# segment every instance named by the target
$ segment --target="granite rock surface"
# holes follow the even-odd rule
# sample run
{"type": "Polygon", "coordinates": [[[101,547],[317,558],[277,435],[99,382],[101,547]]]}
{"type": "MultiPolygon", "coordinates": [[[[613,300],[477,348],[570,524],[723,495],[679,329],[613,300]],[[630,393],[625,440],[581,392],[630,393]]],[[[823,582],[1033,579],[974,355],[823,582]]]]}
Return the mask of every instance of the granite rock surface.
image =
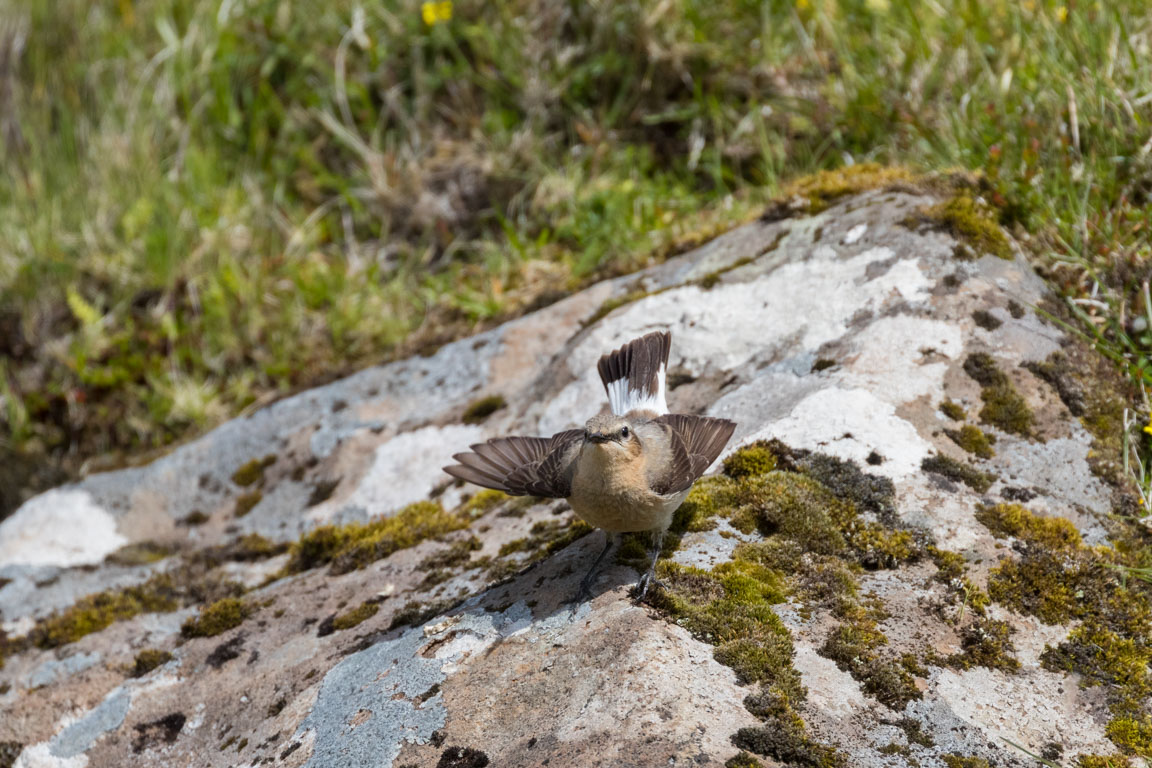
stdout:
{"type": "MultiPolygon", "coordinates": [[[[501,433],[546,434],[580,424],[607,404],[594,368],[598,356],[635,336],[661,328],[672,330],[671,409],[732,418],[739,426],[727,453],[764,439],[844,461],[890,483],[892,506],[881,523],[962,557],[971,583],[983,591],[996,564],[1021,556],[1018,545],[976,519],[981,506],[1018,501],[1035,516],[1071,520],[1086,546],[1109,546],[1118,487],[1100,465],[1100,446],[1039,366],[1087,352],[1042,312],[1048,290],[1021,257],[960,259],[955,235],[914,222],[937,198],[914,190],[877,190],[846,198],[817,214],[755,221],[646,271],[597,284],[544,309],[422,357],[373,368],[234,420],[146,466],[93,476],[32,499],[0,526],[0,617],[9,648],[0,676],[0,735],[21,768],[100,766],[576,766],[723,765],[739,751],[732,737],[762,723],[744,701],[756,689],[718,659],[713,645],[654,604],[636,604],[628,592],[638,573],[620,562],[605,570],[589,603],[567,604],[603,535],[570,536],[571,512],[562,501],[472,497],[479,489],[451,484],[439,468],[467,445],[501,433]],[[70,642],[22,640],[90,595],[146,588],[162,575],[225,583],[248,607],[242,623],[202,638],[180,630],[209,600],[193,588],[161,609],[137,611],[70,642]],[[466,522],[352,566],[291,567],[297,551],[283,549],[311,530],[385,518],[428,499],[466,522]],[[979,419],[987,394],[968,361],[991,359],[1029,409],[1029,424],[979,419]],[[988,459],[966,452],[953,435],[965,422],[995,439],[988,459]],[[930,462],[940,456],[985,478],[972,486],[930,462]],[[133,666],[144,648],[165,651],[162,663],[139,673],[133,666]],[[336,619],[359,605],[366,617],[350,627],[336,619]],[[960,406],[964,423],[940,411],[945,400],[960,406]],[[242,541],[263,542],[260,552],[238,551],[242,541]]],[[[830,765],[944,767],[950,755],[1001,766],[1037,764],[1026,753],[1058,747],[1062,766],[1079,754],[1116,754],[1107,690],[1042,661],[1077,622],[1044,622],[1006,602],[993,600],[986,613],[1011,631],[1013,664],[959,666],[941,661],[964,651],[966,620],[937,563],[925,556],[852,569],[861,591],[873,601],[889,654],[909,654],[916,695],[895,705],[880,698],[825,650],[837,619],[795,591],[772,607],[793,642],[792,662],[807,693],[794,707],[830,765]]],[[[770,536],[724,523],[685,533],[669,564],[710,570],[730,560],[738,546],[770,536]]],[[[817,765],[813,757],[764,747],[760,763],[817,765]]]]}

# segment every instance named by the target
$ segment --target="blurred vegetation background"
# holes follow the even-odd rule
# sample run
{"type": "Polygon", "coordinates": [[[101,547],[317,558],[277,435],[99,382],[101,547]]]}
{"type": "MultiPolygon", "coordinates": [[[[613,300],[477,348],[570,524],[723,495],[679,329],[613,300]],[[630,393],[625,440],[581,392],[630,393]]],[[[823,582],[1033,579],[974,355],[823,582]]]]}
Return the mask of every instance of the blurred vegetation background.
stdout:
{"type": "Polygon", "coordinates": [[[458,0],[453,4],[281,0],[0,0],[0,467],[0,514],[37,486],[153,451],[283,394],[395,356],[421,350],[549,301],[595,278],[635,269],[748,219],[792,177],[870,160],[928,170],[962,168],[984,173],[1004,223],[1026,242],[1035,263],[1070,299],[1087,332],[1138,381],[1149,380],[1147,278],[1152,220],[1152,8],[1143,0],[1065,3],[1046,0],[626,0],[458,0]]]}

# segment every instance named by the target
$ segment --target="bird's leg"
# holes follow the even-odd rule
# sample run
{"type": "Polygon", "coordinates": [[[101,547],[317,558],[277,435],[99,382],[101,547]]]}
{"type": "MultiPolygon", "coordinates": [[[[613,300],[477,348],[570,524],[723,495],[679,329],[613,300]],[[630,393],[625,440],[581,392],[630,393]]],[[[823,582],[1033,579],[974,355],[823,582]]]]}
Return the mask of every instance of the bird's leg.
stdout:
{"type": "Polygon", "coordinates": [[[605,545],[580,583],[579,590],[572,602],[581,603],[592,597],[591,589],[602,562],[608,553],[619,542],[620,534],[605,531],[605,545]]]}
{"type": "Polygon", "coordinates": [[[651,559],[649,567],[645,574],[641,578],[637,586],[638,591],[636,599],[643,600],[649,588],[653,583],[660,587],[664,586],[655,578],[655,572],[658,559],[662,549],[662,545],[665,531],[663,530],[652,532],[652,547],[649,552],[651,559]]]}

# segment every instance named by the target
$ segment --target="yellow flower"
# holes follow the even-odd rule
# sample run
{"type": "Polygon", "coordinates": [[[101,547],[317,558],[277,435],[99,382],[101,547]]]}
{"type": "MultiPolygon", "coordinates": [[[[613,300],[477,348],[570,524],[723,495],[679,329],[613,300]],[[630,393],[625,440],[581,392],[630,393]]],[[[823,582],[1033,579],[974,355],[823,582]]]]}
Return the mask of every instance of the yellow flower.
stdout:
{"type": "Polygon", "coordinates": [[[809,0],[796,0],[796,8],[799,10],[806,10],[810,4],[809,0]]]}
{"type": "Polygon", "coordinates": [[[1068,11],[1067,7],[1062,5],[1057,8],[1056,13],[1056,17],[1059,23],[1063,23],[1067,20],[1068,16],[1068,11]]]}
{"type": "Polygon", "coordinates": [[[1150,419],[1149,424],[1144,427],[1143,431],[1152,435],[1152,415],[1150,415],[1150,419]]]}
{"type": "Polygon", "coordinates": [[[430,0],[421,4],[421,12],[424,23],[429,26],[450,21],[452,17],[453,9],[453,5],[452,0],[430,0]]]}

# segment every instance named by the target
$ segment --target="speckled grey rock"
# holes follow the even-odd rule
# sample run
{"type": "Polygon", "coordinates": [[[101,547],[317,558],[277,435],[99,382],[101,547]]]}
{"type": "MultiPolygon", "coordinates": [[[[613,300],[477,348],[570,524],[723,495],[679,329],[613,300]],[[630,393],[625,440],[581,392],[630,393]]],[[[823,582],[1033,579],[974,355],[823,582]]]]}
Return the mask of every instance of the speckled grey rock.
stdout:
{"type": "MultiPolygon", "coordinates": [[[[894,482],[898,519],[984,568],[1010,555],[974,517],[976,504],[1011,487],[1028,488],[1034,512],[1071,518],[1089,543],[1103,543],[1112,490],[1088,466],[1092,440],[1048,385],[1018,365],[1045,359],[1069,340],[1032,310],[1046,290],[1022,259],[957,261],[950,236],[901,224],[932,198],[901,192],[871,192],[844,201],[813,217],[749,224],[644,272],[599,284],[531,315],[417,358],[367,370],[230,422],[147,466],[97,476],[32,500],[0,526],[0,619],[12,637],[90,592],[139,583],[174,566],[175,558],[140,566],[112,565],[103,558],[126,543],[157,540],[189,552],[255,533],[284,542],[319,524],[379,517],[433,494],[449,509],[474,490],[449,485],[439,467],[467,444],[506,432],[545,434],[584,422],[604,400],[594,367],[597,356],[636,335],[665,327],[673,332],[671,407],[734,419],[740,425],[730,447],[766,437],[853,461],[894,482]],[[977,413],[981,387],[961,370],[968,353],[991,353],[1036,412],[1040,440],[996,431],[996,456],[978,464],[997,478],[985,495],[925,472],[920,463],[934,453],[967,458],[941,431],[951,424],[937,408],[946,397],[977,413]],[[462,423],[468,404],[495,393],[508,403],[481,424],[462,423]],[[246,487],[232,480],[237,469],[267,456],[261,479],[246,487]],[[990,332],[972,320],[976,309],[990,310],[1004,324],[990,332]],[[648,294],[599,317],[604,301],[639,292],[648,294]],[[260,495],[246,516],[235,516],[237,498],[258,488],[260,495]],[[197,511],[208,518],[201,526],[181,522],[197,511]]],[[[427,559],[476,534],[474,559],[518,563],[517,542],[569,518],[564,503],[488,510],[471,527],[337,576],[321,568],[264,583],[284,562],[228,563],[228,575],[248,585],[257,615],[220,637],[178,641],[179,622],[195,611],[139,616],[83,638],[63,651],[24,649],[0,671],[0,739],[26,744],[20,766],[436,766],[447,749],[469,749],[498,766],[721,765],[736,752],[731,736],[758,721],[743,706],[748,690],[691,634],[627,598],[634,572],[617,565],[606,570],[593,600],[576,608],[564,603],[601,539],[594,534],[508,579],[475,566],[429,581],[427,559]],[[355,629],[318,633],[321,620],[369,599],[381,610],[355,629]],[[124,680],[134,654],[145,646],[169,649],[176,659],[140,680],[124,680]],[[406,607],[440,605],[416,626],[391,626],[406,607]]],[[[830,628],[827,617],[788,602],[777,607],[796,644],[795,663],[810,694],[802,712],[814,736],[841,749],[850,765],[871,768],[904,764],[882,748],[908,744],[899,717],[919,720],[936,746],[913,748],[921,767],[942,768],[946,753],[980,756],[1000,766],[1033,764],[1007,740],[1034,750],[1057,741],[1068,753],[1112,753],[1104,694],[1041,667],[1039,653],[1068,632],[994,605],[995,615],[1015,627],[1020,672],[932,667],[917,682],[924,696],[898,713],[883,706],[819,651],[830,628]]],[[[896,651],[932,645],[943,656],[959,648],[958,634],[935,614],[934,565],[924,563],[865,575],[862,585],[890,609],[882,628],[896,651]]],[[[708,569],[728,559],[743,534],[725,526],[685,537],[675,561],[708,569]]]]}

